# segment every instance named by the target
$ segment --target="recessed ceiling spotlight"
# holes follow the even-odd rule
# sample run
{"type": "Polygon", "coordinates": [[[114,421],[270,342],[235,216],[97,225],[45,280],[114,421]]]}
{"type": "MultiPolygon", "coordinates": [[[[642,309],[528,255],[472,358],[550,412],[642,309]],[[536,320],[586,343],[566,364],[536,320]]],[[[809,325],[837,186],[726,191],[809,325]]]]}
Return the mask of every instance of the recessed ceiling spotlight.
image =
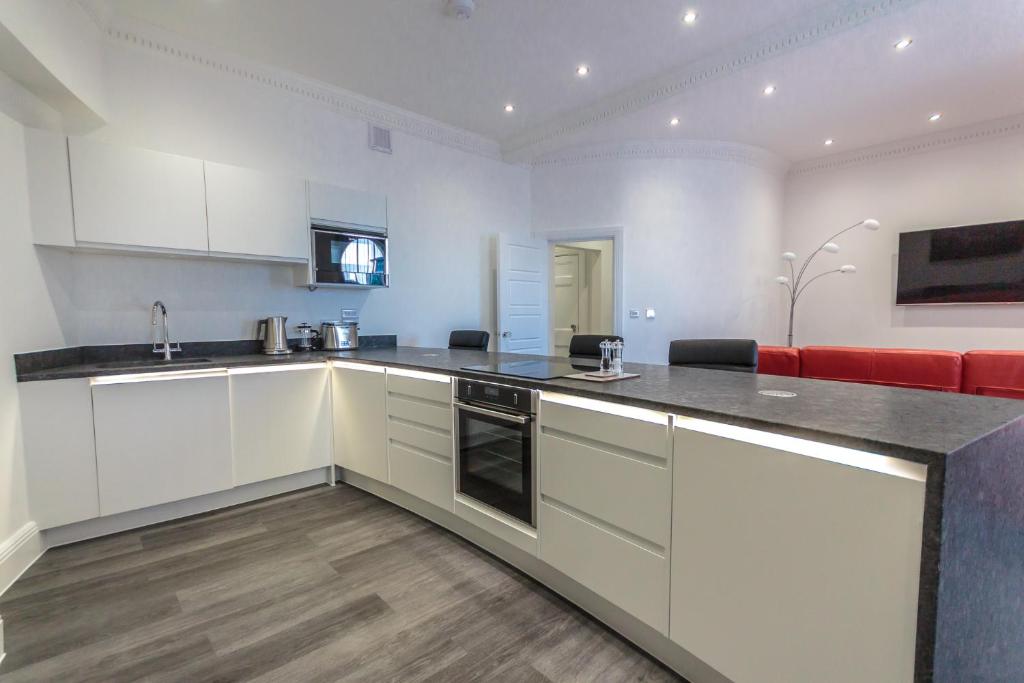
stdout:
{"type": "Polygon", "coordinates": [[[912,39],[908,37],[904,37],[898,41],[894,44],[894,48],[898,50],[903,50],[909,47],[913,43],[912,39]]]}
{"type": "Polygon", "coordinates": [[[672,126],[678,126],[681,120],[677,117],[672,117],[669,121],[669,125],[672,126]]]}
{"type": "Polygon", "coordinates": [[[770,84],[765,86],[763,90],[763,95],[769,96],[775,93],[777,89],[774,84],[770,84]]]}
{"type": "Polygon", "coordinates": [[[580,64],[576,69],[576,74],[580,77],[584,77],[588,75],[590,71],[589,66],[585,64],[580,64]]]}
{"type": "Polygon", "coordinates": [[[514,104],[509,103],[504,106],[504,111],[507,113],[513,113],[515,110],[514,104]]]}
{"type": "Polygon", "coordinates": [[[682,22],[686,24],[691,25],[695,23],[698,16],[695,10],[690,9],[686,11],[682,17],[682,22]]]}
{"type": "Polygon", "coordinates": [[[834,140],[831,138],[829,138],[824,141],[824,145],[827,146],[831,146],[834,144],[834,140]]]}
{"type": "Polygon", "coordinates": [[[939,121],[942,117],[943,116],[941,112],[937,112],[930,115],[928,120],[931,122],[935,122],[939,121]]]}

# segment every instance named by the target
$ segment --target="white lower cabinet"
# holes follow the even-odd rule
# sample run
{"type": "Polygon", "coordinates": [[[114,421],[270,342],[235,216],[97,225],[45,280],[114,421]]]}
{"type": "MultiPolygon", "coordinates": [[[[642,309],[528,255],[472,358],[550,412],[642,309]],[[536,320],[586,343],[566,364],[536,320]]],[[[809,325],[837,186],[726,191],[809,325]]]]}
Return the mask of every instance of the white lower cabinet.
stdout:
{"type": "Polygon", "coordinates": [[[29,499],[34,520],[42,530],[98,517],[100,512],[97,484],[96,454],[94,445],[92,400],[89,379],[66,379],[60,380],[19,383],[19,392],[29,499]]]}
{"type": "Polygon", "coordinates": [[[926,467],[876,455],[756,431],[676,417],[674,444],[674,501],[672,535],[671,639],[737,683],[807,682],[858,683],[865,681],[908,682],[913,680],[926,467]]]}
{"type": "Polygon", "coordinates": [[[597,401],[543,393],[540,404],[538,533],[540,559],[667,636],[669,621],[669,567],[672,477],[671,433],[667,414],[597,401]]]}
{"type": "Polygon", "coordinates": [[[389,368],[387,375],[387,415],[388,453],[392,485],[441,508],[452,511],[454,498],[451,379],[447,376],[389,368]]]}
{"type": "Polygon", "coordinates": [[[322,362],[311,366],[278,366],[229,370],[234,478],[235,485],[243,485],[331,465],[331,415],[328,370],[322,362]]]}
{"type": "Polygon", "coordinates": [[[386,427],[386,371],[384,367],[365,364],[332,361],[332,373],[331,384],[333,411],[334,464],[343,468],[385,483],[389,482],[386,427]]]}
{"type": "Polygon", "coordinates": [[[100,513],[107,515],[133,510],[233,488],[228,375],[222,372],[169,377],[157,375],[147,376],[145,380],[119,383],[95,383],[92,387],[100,513]]]}

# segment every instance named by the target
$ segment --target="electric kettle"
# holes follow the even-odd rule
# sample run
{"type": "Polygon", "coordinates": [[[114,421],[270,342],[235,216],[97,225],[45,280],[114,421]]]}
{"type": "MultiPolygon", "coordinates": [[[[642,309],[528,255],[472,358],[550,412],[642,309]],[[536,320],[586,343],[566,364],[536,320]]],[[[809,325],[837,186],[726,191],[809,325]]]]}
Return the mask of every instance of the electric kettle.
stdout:
{"type": "Polygon", "coordinates": [[[258,321],[257,340],[262,340],[262,353],[269,355],[276,355],[291,354],[293,350],[289,349],[286,327],[287,316],[272,316],[258,321]]]}

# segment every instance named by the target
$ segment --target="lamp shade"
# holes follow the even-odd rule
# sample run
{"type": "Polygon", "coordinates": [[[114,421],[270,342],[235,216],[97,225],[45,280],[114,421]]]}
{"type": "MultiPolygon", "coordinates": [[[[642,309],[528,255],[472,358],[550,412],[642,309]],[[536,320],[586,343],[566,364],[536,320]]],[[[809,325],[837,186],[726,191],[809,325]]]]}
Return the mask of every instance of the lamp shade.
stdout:
{"type": "Polygon", "coordinates": [[[839,271],[843,274],[851,274],[856,273],[856,266],[849,264],[840,267],[839,271]]]}
{"type": "Polygon", "coordinates": [[[779,276],[775,277],[775,282],[776,282],[781,285],[785,285],[789,283],[789,278],[785,276],[779,276]]]}
{"type": "Polygon", "coordinates": [[[782,259],[786,261],[795,261],[797,257],[796,253],[789,251],[785,251],[781,256],[782,259]]]}
{"type": "Polygon", "coordinates": [[[862,221],[862,224],[866,229],[874,231],[879,229],[880,225],[879,221],[873,218],[869,218],[862,221]]]}
{"type": "Polygon", "coordinates": [[[839,253],[840,249],[839,245],[833,242],[828,242],[823,246],[823,250],[829,253],[834,253],[832,254],[839,253]]]}

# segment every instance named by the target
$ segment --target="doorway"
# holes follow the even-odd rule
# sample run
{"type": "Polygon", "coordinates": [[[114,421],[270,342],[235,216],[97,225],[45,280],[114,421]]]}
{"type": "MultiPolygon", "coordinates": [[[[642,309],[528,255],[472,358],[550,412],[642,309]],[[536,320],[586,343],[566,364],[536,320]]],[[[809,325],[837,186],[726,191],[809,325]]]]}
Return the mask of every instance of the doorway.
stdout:
{"type": "Polygon", "coordinates": [[[573,334],[615,334],[615,264],[614,241],[610,239],[551,242],[552,295],[550,301],[551,337],[554,356],[569,356],[569,344],[573,334]]]}

